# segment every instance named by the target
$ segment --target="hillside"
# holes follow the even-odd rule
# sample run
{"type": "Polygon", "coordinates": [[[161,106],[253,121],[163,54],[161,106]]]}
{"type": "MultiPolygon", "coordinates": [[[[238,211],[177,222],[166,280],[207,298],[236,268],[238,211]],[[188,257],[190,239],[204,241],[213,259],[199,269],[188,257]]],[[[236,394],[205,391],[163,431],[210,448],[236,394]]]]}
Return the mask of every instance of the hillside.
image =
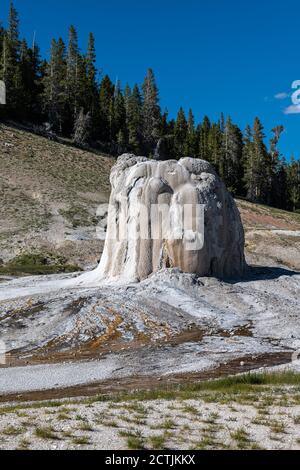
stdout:
{"type": "Polygon", "coordinates": [[[100,203],[107,202],[110,190],[109,181],[109,173],[114,159],[51,141],[42,137],[14,128],[1,125],[0,130],[0,191],[2,203],[0,209],[0,257],[4,263],[25,252],[42,252],[65,257],[66,262],[84,267],[97,262],[101,243],[96,238],[95,226],[100,222],[96,217],[96,212],[100,203]]]}
{"type": "Polygon", "coordinates": [[[241,214],[246,236],[246,251],[247,259],[250,264],[255,264],[271,266],[285,266],[291,269],[300,270],[300,214],[293,213],[284,211],[266,206],[254,204],[241,200],[236,200],[241,214]]]}
{"type": "MultiPolygon", "coordinates": [[[[80,268],[85,269],[96,264],[101,254],[103,242],[97,239],[96,228],[105,214],[105,207],[97,212],[98,207],[107,202],[110,193],[109,174],[114,162],[113,158],[78,149],[70,145],[54,142],[17,128],[0,124],[0,192],[1,196],[0,217],[0,269],[5,273],[20,271],[27,272],[29,263],[40,264],[40,253],[44,256],[45,269],[38,267],[37,272],[53,272],[65,268],[72,270],[80,268]]],[[[246,241],[247,257],[250,263],[266,265],[283,265],[293,269],[300,269],[300,215],[250,203],[242,200],[237,200],[246,232],[246,241]]]]}

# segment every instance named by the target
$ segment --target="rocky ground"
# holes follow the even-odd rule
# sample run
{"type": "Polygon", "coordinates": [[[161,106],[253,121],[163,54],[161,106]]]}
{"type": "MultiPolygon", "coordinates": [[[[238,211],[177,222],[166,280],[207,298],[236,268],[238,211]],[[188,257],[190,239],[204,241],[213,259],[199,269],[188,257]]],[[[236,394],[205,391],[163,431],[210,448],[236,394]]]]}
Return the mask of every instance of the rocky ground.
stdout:
{"type": "Polygon", "coordinates": [[[142,283],[123,286],[80,286],[80,278],[73,275],[44,278],[27,278],[0,285],[0,318],[1,338],[7,349],[6,363],[0,371],[2,393],[20,392],[56,388],[68,388],[108,379],[124,379],[128,377],[153,378],[154,383],[158,380],[171,380],[181,374],[187,378],[189,374],[204,373],[213,377],[216,371],[237,372],[265,365],[272,365],[291,362],[293,352],[300,348],[299,296],[300,290],[300,275],[281,268],[251,268],[245,280],[237,282],[226,282],[211,278],[199,278],[172,270],[162,271],[142,283]],[[76,374],[69,363],[39,369],[34,365],[42,363],[60,363],[78,361],[76,374]],[[27,366],[22,373],[21,366],[27,366]]]}
{"type": "Polygon", "coordinates": [[[202,391],[185,388],[180,391],[157,392],[134,395],[127,397],[117,396],[113,399],[96,398],[21,404],[4,405],[0,407],[0,449],[46,449],[50,450],[89,449],[119,450],[154,449],[202,450],[213,449],[289,449],[300,450],[300,392],[299,385],[282,385],[281,381],[293,382],[289,376],[283,377],[273,375],[273,385],[254,385],[256,378],[252,377],[253,384],[242,383],[218,382],[213,387],[202,384],[202,391]]]}

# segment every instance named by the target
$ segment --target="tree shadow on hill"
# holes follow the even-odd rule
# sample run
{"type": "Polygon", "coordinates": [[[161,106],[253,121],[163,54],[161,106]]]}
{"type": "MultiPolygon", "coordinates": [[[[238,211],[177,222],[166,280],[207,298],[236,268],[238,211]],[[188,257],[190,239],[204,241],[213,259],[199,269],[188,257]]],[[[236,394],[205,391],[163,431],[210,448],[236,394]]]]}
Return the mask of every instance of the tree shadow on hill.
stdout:
{"type": "Polygon", "coordinates": [[[290,270],[282,267],[262,266],[247,266],[246,271],[243,277],[234,279],[225,280],[229,283],[235,284],[238,283],[245,283],[255,281],[274,280],[278,279],[283,276],[288,276],[290,277],[296,275],[300,275],[299,271],[290,270]]]}

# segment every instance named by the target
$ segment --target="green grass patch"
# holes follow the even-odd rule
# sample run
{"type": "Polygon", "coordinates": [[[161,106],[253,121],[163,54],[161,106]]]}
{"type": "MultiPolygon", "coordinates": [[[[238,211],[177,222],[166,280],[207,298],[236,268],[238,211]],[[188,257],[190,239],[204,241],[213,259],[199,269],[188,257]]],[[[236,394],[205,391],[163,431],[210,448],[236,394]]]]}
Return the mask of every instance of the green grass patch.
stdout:
{"type": "MultiPolygon", "coordinates": [[[[289,397],[294,404],[300,404],[300,395],[298,395],[300,383],[300,374],[290,371],[285,372],[271,373],[251,373],[209,381],[205,381],[192,384],[185,384],[178,386],[169,386],[168,388],[128,393],[106,394],[93,396],[89,398],[75,399],[76,398],[63,401],[48,401],[32,403],[21,403],[16,405],[0,407],[0,416],[11,413],[16,413],[21,410],[33,409],[62,408],[62,413],[67,405],[87,404],[87,405],[99,402],[106,403],[123,403],[125,408],[130,409],[132,402],[137,401],[173,400],[177,399],[181,400],[186,400],[200,397],[204,400],[208,397],[213,403],[215,400],[214,395],[220,400],[226,402],[231,401],[235,394],[239,398],[246,396],[246,404],[249,401],[247,395],[251,391],[253,399],[257,399],[259,393],[271,391],[272,395],[268,401],[264,396],[264,402],[259,404],[258,411],[261,414],[267,414],[266,406],[270,403],[273,404],[275,397],[273,393],[274,386],[277,386],[277,392],[280,393],[280,387],[288,385],[293,386],[293,390],[296,394],[289,397]]],[[[76,419],[85,421],[85,419],[78,415],[76,419]]],[[[138,410],[135,403],[133,407],[135,412],[138,410]]],[[[232,406],[230,411],[237,411],[232,406]]],[[[142,413],[143,407],[138,406],[142,413]]],[[[112,423],[105,422],[105,424],[112,425],[112,423]]],[[[197,411],[192,408],[190,412],[197,411]]],[[[101,420],[106,417],[101,415],[101,420]]]]}
{"type": "Polygon", "coordinates": [[[21,428],[17,428],[13,426],[8,426],[8,427],[2,430],[2,434],[3,434],[7,436],[16,436],[22,434],[24,431],[25,430],[21,428]]]}
{"type": "MultiPolygon", "coordinates": [[[[157,389],[128,393],[123,393],[111,396],[100,395],[92,400],[98,401],[128,401],[132,400],[143,401],[158,400],[162,399],[167,400],[172,400],[178,398],[184,400],[192,399],[198,396],[202,392],[217,392],[221,394],[242,394],[246,396],[246,401],[256,400],[256,394],[265,391],[269,386],[280,385],[300,385],[300,374],[292,371],[275,373],[249,373],[241,375],[225,377],[220,379],[200,382],[193,384],[187,384],[176,386],[172,386],[162,389],[157,389]]],[[[208,400],[214,402],[214,395],[208,395],[208,400]]]]}
{"type": "Polygon", "coordinates": [[[74,228],[89,226],[95,225],[99,222],[98,221],[96,217],[92,217],[91,215],[86,208],[78,205],[77,206],[73,206],[66,210],[61,210],[59,211],[60,215],[64,217],[72,226],[74,228]]]}
{"type": "Polygon", "coordinates": [[[196,415],[199,415],[199,412],[197,408],[191,405],[186,405],[182,408],[182,412],[185,413],[196,415]]]}
{"type": "Polygon", "coordinates": [[[67,421],[71,419],[70,415],[68,413],[62,412],[58,414],[56,418],[59,421],[67,421]]]}
{"type": "Polygon", "coordinates": [[[162,434],[158,435],[154,435],[149,438],[149,442],[150,442],[152,448],[156,450],[160,450],[164,449],[166,441],[166,437],[165,434],[162,434]]]}
{"type": "Polygon", "coordinates": [[[244,428],[240,428],[230,434],[232,439],[237,443],[237,447],[240,449],[247,449],[251,441],[250,440],[249,435],[245,429],[244,428]]]}
{"type": "Polygon", "coordinates": [[[48,253],[44,254],[38,253],[25,253],[18,256],[8,263],[6,265],[0,266],[0,274],[5,275],[11,275],[16,276],[29,274],[30,275],[40,275],[62,273],[68,273],[82,271],[79,267],[74,265],[68,264],[66,258],[48,253]]]}
{"type": "Polygon", "coordinates": [[[90,439],[86,436],[82,436],[80,437],[76,437],[72,439],[72,443],[76,445],[89,445],[90,443],[90,439]]]}
{"type": "Polygon", "coordinates": [[[285,433],[285,427],[284,423],[276,421],[271,421],[270,425],[270,429],[273,433],[277,434],[281,434],[285,433]]]}
{"type": "Polygon", "coordinates": [[[35,434],[38,438],[46,440],[60,440],[55,431],[52,427],[39,427],[35,429],[35,434]]]}
{"type": "Polygon", "coordinates": [[[161,428],[167,430],[174,429],[176,427],[176,423],[172,419],[168,419],[166,420],[162,423],[161,428]]]}
{"type": "Polygon", "coordinates": [[[82,422],[78,427],[78,429],[82,431],[93,432],[94,430],[94,428],[87,422],[82,422]]]}
{"type": "Polygon", "coordinates": [[[144,443],[144,441],[141,436],[137,435],[129,435],[127,438],[127,446],[129,450],[142,450],[145,448],[144,443]]]}

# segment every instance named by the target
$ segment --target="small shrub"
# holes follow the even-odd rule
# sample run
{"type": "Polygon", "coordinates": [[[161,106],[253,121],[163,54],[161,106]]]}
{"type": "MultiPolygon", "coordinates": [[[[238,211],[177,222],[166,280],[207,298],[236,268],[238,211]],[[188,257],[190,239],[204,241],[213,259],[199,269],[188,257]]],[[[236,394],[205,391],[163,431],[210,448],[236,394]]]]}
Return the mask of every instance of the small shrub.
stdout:
{"type": "Polygon", "coordinates": [[[51,427],[38,427],[40,428],[36,428],[35,433],[36,437],[40,438],[41,439],[55,440],[59,440],[59,437],[55,434],[55,430],[51,427]]]}
{"type": "Polygon", "coordinates": [[[90,439],[86,436],[80,436],[82,437],[77,437],[73,438],[72,443],[76,445],[89,445],[90,443],[90,439]]]}
{"type": "Polygon", "coordinates": [[[79,425],[78,429],[82,431],[84,431],[93,432],[94,430],[90,424],[86,422],[83,422],[83,423],[79,425]]]}
{"type": "Polygon", "coordinates": [[[160,435],[151,436],[149,439],[149,440],[153,449],[157,450],[161,450],[164,448],[166,440],[166,438],[164,434],[160,435]]]}
{"type": "Polygon", "coordinates": [[[172,429],[176,427],[176,423],[172,420],[171,419],[167,419],[164,423],[163,421],[162,428],[167,430],[172,429]]]}
{"type": "Polygon", "coordinates": [[[139,436],[135,435],[136,436],[132,435],[127,437],[127,446],[129,450],[143,450],[144,448],[144,443],[143,439],[139,436]]]}
{"type": "Polygon", "coordinates": [[[296,416],[294,418],[294,424],[299,425],[300,423],[300,415],[296,416]]]}
{"type": "Polygon", "coordinates": [[[270,428],[272,432],[276,434],[280,434],[285,433],[285,427],[284,423],[274,421],[274,422],[271,423],[270,428]]]}
{"type": "Polygon", "coordinates": [[[233,439],[239,443],[244,444],[249,443],[249,435],[244,428],[240,428],[230,434],[232,439],[233,439]]]}
{"type": "Polygon", "coordinates": [[[11,436],[16,436],[22,434],[23,430],[24,429],[13,427],[15,426],[8,426],[8,427],[2,430],[2,432],[4,435],[11,436]]]}

